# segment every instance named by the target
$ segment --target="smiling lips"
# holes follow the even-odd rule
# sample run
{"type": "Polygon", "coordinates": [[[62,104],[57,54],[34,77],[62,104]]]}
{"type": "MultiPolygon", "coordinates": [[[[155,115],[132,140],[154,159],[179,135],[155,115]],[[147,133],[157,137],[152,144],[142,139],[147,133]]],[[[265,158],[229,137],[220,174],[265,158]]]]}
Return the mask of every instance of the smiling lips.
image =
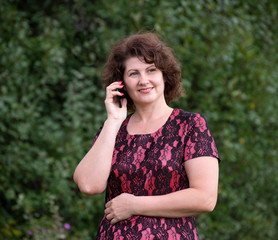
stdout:
{"type": "Polygon", "coordinates": [[[152,91],[153,87],[147,87],[149,88],[145,88],[139,89],[139,92],[144,93],[148,93],[152,91]]]}

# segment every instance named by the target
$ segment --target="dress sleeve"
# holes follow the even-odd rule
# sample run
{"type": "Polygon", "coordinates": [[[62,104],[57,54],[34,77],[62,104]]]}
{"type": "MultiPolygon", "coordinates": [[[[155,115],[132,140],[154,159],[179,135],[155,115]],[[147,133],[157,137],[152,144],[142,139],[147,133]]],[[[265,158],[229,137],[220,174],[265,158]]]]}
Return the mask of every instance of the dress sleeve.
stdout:
{"type": "Polygon", "coordinates": [[[208,124],[206,120],[203,115],[196,113],[197,114],[192,114],[188,123],[188,130],[185,139],[185,148],[184,161],[186,161],[190,159],[199,157],[204,156],[209,156],[217,158],[220,163],[220,158],[217,150],[215,142],[209,129],[208,124]]]}

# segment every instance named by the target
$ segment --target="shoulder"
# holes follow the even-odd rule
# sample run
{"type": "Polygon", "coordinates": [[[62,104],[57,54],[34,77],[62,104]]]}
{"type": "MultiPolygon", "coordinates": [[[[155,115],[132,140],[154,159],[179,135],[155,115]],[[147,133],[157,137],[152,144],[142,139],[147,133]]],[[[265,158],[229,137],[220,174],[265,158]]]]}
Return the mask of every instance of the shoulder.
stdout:
{"type": "Polygon", "coordinates": [[[193,123],[197,121],[197,122],[202,121],[206,121],[205,117],[200,113],[190,112],[186,111],[182,109],[175,108],[174,110],[174,114],[173,114],[176,119],[180,119],[181,123],[185,122],[186,123],[193,123]]]}
{"type": "Polygon", "coordinates": [[[209,129],[209,127],[205,117],[200,113],[190,112],[180,109],[175,109],[174,112],[174,116],[173,121],[178,128],[185,134],[189,134],[197,130],[203,132],[209,129]]]}

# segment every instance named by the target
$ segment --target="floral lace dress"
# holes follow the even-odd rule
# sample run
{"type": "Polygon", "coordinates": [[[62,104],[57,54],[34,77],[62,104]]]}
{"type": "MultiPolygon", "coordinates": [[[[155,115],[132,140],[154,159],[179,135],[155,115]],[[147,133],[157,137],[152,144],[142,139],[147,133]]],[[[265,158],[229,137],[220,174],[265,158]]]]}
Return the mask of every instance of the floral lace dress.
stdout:
{"type": "MultiPolygon", "coordinates": [[[[130,193],[137,196],[162,195],[188,188],[189,183],[184,166],[184,161],[201,156],[210,156],[219,158],[215,143],[209,129],[206,121],[203,116],[197,113],[191,113],[175,108],[172,112],[166,123],[158,130],[152,134],[133,135],[129,135],[127,131],[127,125],[131,115],[129,115],[123,123],[119,131],[117,136],[112,160],[112,164],[106,192],[106,203],[122,193],[130,193]]],[[[104,216],[100,224],[96,239],[109,240],[118,240],[174,239],[197,240],[198,236],[195,223],[195,217],[173,218],[134,216],[113,225],[104,216]]],[[[101,130],[100,129],[94,141],[95,141],[101,130]]]]}

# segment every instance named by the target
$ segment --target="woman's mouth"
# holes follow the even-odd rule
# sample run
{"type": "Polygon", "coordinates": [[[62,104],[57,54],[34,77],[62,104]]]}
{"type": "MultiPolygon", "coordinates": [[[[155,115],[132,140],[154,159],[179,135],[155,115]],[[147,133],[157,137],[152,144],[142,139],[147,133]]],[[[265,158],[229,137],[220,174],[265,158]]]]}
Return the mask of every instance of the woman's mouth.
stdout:
{"type": "Polygon", "coordinates": [[[145,88],[139,89],[140,94],[141,93],[148,93],[152,91],[153,87],[147,87],[149,88],[145,88]]]}

